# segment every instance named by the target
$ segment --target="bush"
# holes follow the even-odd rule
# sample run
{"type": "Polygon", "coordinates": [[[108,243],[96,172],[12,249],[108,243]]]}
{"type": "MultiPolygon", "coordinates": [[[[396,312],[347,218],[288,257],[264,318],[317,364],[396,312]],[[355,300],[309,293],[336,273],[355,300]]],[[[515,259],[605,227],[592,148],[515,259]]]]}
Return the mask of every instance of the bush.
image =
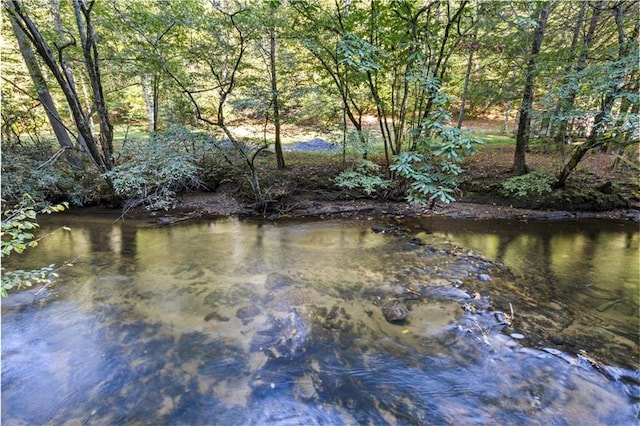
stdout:
{"type": "Polygon", "coordinates": [[[368,160],[361,160],[361,161],[354,171],[344,171],[338,175],[335,179],[336,184],[341,187],[349,189],[355,189],[360,190],[367,195],[371,195],[379,190],[388,188],[392,183],[376,174],[380,171],[380,166],[368,160]]]}
{"type": "Polygon", "coordinates": [[[196,163],[195,145],[185,137],[184,132],[167,131],[147,140],[138,140],[125,145],[119,153],[120,163],[105,175],[112,183],[116,194],[125,200],[125,211],[131,208],[143,205],[150,209],[169,209],[175,205],[177,192],[199,188],[204,186],[199,176],[199,168],[196,163]]]}
{"type": "Polygon", "coordinates": [[[46,140],[25,145],[2,146],[2,195],[4,199],[16,202],[22,199],[23,193],[29,193],[33,198],[43,200],[57,200],[64,199],[70,201],[74,205],[83,205],[92,200],[95,195],[91,193],[100,179],[99,175],[76,169],[64,160],[64,155],[56,145],[56,141],[46,140]]]}
{"type": "Polygon", "coordinates": [[[543,195],[551,193],[553,189],[552,186],[555,181],[555,177],[544,168],[542,168],[524,175],[511,177],[506,180],[502,183],[502,191],[503,195],[519,198],[524,198],[533,195],[543,195]]]}
{"type": "Polygon", "coordinates": [[[479,139],[471,137],[459,129],[434,122],[429,126],[432,136],[427,138],[422,138],[416,141],[416,150],[402,153],[395,158],[391,168],[398,176],[407,180],[409,184],[406,197],[409,202],[420,204],[440,202],[449,203],[456,200],[453,195],[457,189],[457,177],[463,170],[458,164],[462,162],[466,154],[474,153],[474,145],[482,143],[479,139]]]}

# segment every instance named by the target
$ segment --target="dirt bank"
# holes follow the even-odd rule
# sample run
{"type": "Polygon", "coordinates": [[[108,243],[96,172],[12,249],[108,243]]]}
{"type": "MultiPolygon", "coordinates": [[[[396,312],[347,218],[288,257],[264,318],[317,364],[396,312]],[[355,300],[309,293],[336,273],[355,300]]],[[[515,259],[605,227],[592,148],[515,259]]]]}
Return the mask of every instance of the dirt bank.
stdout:
{"type": "Polygon", "coordinates": [[[456,202],[449,204],[436,204],[432,210],[424,206],[411,205],[405,202],[360,199],[335,201],[307,198],[299,196],[282,205],[278,212],[264,213],[257,212],[247,205],[239,202],[226,190],[209,193],[190,193],[184,195],[176,209],[171,211],[151,213],[161,222],[170,222],[196,217],[211,217],[230,216],[263,217],[274,220],[282,218],[329,217],[349,217],[374,218],[400,216],[418,217],[439,216],[455,219],[513,219],[526,221],[545,220],[568,220],[582,218],[599,218],[640,222],[640,209],[618,209],[606,211],[586,212],[539,209],[528,209],[505,206],[464,202],[456,202]]]}
{"type": "MultiPolygon", "coordinates": [[[[170,224],[174,220],[185,220],[191,217],[211,217],[232,215],[265,217],[271,219],[314,216],[337,217],[426,216],[438,215],[453,218],[478,219],[560,220],[580,218],[602,218],[640,222],[640,196],[637,173],[623,166],[612,168],[614,157],[603,153],[590,153],[569,180],[566,188],[547,195],[522,198],[507,198],[501,191],[502,182],[512,176],[513,146],[486,146],[477,155],[469,157],[463,166],[465,171],[460,178],[460,192],[457,196],[458,201],[451,204],[437,204],[432,208],[407,204],[399,194],[382,199],[375,199],[353,191],[347,191],[337,187],[334,178],[344,169],[338,156],[288,153],[288,164],[285,170],[276,170],[274,158],[267,156],[260,158],[261,184],[273,197],[273,202],[265,209],[255,209],[248,200],[247,189],[242,187],[243,177],[227,178],[213,192],[184,193],[174,211],[151,213],[160,220],[170,224]]],[[[530,169],[548,168],[552,170],[557,161],[553,154],[532,152],[527,155],[530,169]]],[[[135,215],[149,215],[143,209],[135,215]]]]}

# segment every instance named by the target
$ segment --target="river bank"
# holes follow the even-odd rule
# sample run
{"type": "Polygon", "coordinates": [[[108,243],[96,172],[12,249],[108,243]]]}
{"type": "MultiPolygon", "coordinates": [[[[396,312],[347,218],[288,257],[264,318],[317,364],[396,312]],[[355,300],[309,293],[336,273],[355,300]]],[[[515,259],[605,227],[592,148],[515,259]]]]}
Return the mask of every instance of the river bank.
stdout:
{"type": "MultiPolygon", "coordinates": [[[[335,178],[344,170],[353,167],[358,161],[352,159],[343,164],[336,153],[287,152],[287,169],[277,170],[273,156],[268,153],[258,159],[262,189],[268,201],[258,209],[253,202],[244,176],[238,175],[219,176],[206,183],[210,190],[182,194],[173,210],[151,212],[162,224],[195,217],[240,216],[257,216],[272,219],[320,216],[329,217],[438,216],[466,219],[566,220],[585,218],[597,218],[640,222],[640,193],[637,174],[625,164],[613,168],[614,156],[602,153],[590,153],[570,178],[565,188],[547,194],[524,197],[507,196],[502,189],[502,183],[513,175],[511,170],[513,146],[485,146],[475,155],[467,158],[463,165],[464,172],[459,179],[459,191],[456,195],[457,201],[450,204],[437,203],[433,206],[411,205],[404,201],[401,193],[391,193],[369,196],[354,190],[347,190],[336,185],[335,178]]],[[[552,171],[558,160],[551,153],[532,152],[527,155],[530,170],[548,169],[552,171]]],[[[150,215],[147,210],[139,209],[128,213],[136,218],[150,215]]]]}
{"type": "MultiPolygon", "coordinates": [[[[564,220],[594,218],[640,222],[640,209],[635,208],[600,211],[575,211],[544,209],[530,209],[499,205],[492,203],[476,203],[460,201],[449,204],[436,204],[432,209],[426,206],[412,205],[405,202],[359,199],[331,201],[298,196],[282,207],[280,212],[263,214],[269,219],[288,218],[300,218],[317,216],[332,217],[368,217],[401,216],[416,217],[441,216],[454,219],[510,219],[526,221],[545,220],[564,220]]],[[[175,210],[164,212],[152,212],[151,215],[165,221],[169,218],[232,216],[261,216],[250,206],[239,202],[226,190],[209,193],[202,192],[184,194],[175,210]]],[[[149,213],[139,212],[136,215],[149,213]]]]}

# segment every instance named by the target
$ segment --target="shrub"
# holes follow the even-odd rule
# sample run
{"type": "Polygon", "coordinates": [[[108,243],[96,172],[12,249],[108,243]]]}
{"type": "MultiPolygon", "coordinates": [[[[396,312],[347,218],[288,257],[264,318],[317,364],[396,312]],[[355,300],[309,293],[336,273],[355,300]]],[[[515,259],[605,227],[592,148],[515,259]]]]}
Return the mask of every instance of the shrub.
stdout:
{"type": "Polygon", "coordinates": [[[369,160],[361,160],[361,161],[354,171],[344,171],[335,178],[335,182],[338,186],[349,189],[355,189],[360,190],[367,195],[371,195],[379,190],[388,188],[392,183],[376,174],[380,171],[380,166],[369,160]]]}
{"type": "Polygon", "coordinates": [[[99,200],[102,196],[109,195],[103,179],[89,164],[88,157],[78,152],[76,154],[80,160],[85,162],[84,167],[78,168],[74,167],[64,159],[65,154],[57,145],[55,140],[42,138],[36,141],[32,140],[21,144],[2,144],[2,175],[1,186],[3,198],[11,202],[18,202],[22,199],[24,192],[30,194],[34,199],[55,201],[64,200],[69,201],[70,205],[81,206],[99,200]]]}
{"type": "Polygon", "coordinates": [[[466,154],[474,153],[474,145],[482,142],[478,139],[470,136],[459,129],[434,122],[428,127],[431,132],[431,137],[417,139],[415,151],[405,152],[395,157],[391,170],[401,177],[407,180],[409,184],[406,197],[409,202],[420,204],[440,202],[449,203],[456,200],[453,195],[457,189],[457,177],[463,170],[458,164],[463,161],[466,154]]]}
{"type": "Polygon", "coordinates": [[[502,184],[502,193],[506,196],[512,196],[518,198],[524,198],[533,195],[544,195],[552,192],[552,186],[555,181],[555,177],[545,168],[541,168],[524,175],[511,177],[505,180],[502,184]]]}
{"type": "Polygon", "coordinates": [[[177,192],[203,187],[203,184],[199,177],[199,168],[196,163],[196,157],[194,153],[188,151],[193,148],[182,132],[179,139],[174,131],[170,131],[149,139],[133,141],[123,147],[119,153],[120,159],[119,164],[104,175],[112,182],[116,195],[125,199],[125,211],[131,208],[143,205],[150,209],[169,209],[175,205],[177,192]]]}

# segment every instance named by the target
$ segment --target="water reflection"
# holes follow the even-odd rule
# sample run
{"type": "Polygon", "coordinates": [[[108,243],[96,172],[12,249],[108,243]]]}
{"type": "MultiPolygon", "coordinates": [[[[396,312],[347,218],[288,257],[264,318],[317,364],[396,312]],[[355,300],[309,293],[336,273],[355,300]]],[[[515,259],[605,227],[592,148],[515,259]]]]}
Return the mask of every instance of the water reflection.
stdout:
{"type": "MultiPolygon", "coordinates": [[[[496,221],[457,221],[453,230],[449,221],[429,223],[440,234],[456,243],[509,266],[518,277],[517,286],[510,289],[521,297],[530,299],[534,305],[548,308],[554,312],[551,316],[557,317],[560,310],[561,321],[552,323],[539,321],[539,328],[544,329],[546,343],[577,352],[588,348],[594,355],[631,368],[640,368],[640,329],[639,325],[640,275],[638,258],[640,234],[637,225],[610,221],[595,221],[591,220],[541,223],[531,223],[496,221]]],[[[536,313],[534,309],[523,315],[536,313]]]]}
{"type": "MultiPolygon", "coordinates": [[[[85,218],[70,224],[67,217],[56,218],[43,226],[45,232],[64,220],[74,231],[56,234],[30,255],[10,260],[13,268],[77,260],[47,292],[22,291],[2,303],[2,419],[7,424],[425,424],[578,424],[587,419],[596,424],[625,424],[636,420],[640,398],[639,375],[633,369],[609,368],[612,381],[573,351],[539,350],[512,339],[488,304],[489,298],[508,297],[523,318],[519,331],[533,336],[538,319],[532,314],[527,330],[527,309],[536,314],[536,306],[561,306],[553,322],[567,322],[567,339],[583,326],[569,312],[565,289],[558,285],[544,287],[539,300],[534,290],[548,279],[569,275],[577,260],[556,254],[567,247],[564,238],[540,237],[500,224],[507,236],[477,238],[462,225],[454,235],[443,229],[427,237],[424,246],[411,243],[411,235],[374,233],[367,224],[346,221],[269,223],[228,219],[160,228],[141,223],[85,218]],[[387,322],[380,309],[387,298],[403,299],[409,307],[409,322],[397,325],[387,322]],[[515,277],[499,265],[455,248],[447,237],[508,264],[514,262],[515,277]],[[549,261],[542,280],[533,279],[525,266],[533,259],[521,259],[523,253],[549,261]]],[[[593,262],[617,249],[637,251],[637,233],[628,241],[616,234],[575,240],[581,257],[593,262]],[[610,244],[604,249],[586,247],[591,242],[610,244]]],[[[602,321],[596,332],[607,329],[623,345],[624,333],[594,313],[602,321]]],[[[605,270],[594,266],[591,273],[577,275],[577,282],[605,270]]],[[[628,289],[613,291],[625,304],[628,289]]],[[[624,275],[630,266],[614,270],[624,275]]],[[[603,359],[615,364],[616,357],[603,359]]]]}

